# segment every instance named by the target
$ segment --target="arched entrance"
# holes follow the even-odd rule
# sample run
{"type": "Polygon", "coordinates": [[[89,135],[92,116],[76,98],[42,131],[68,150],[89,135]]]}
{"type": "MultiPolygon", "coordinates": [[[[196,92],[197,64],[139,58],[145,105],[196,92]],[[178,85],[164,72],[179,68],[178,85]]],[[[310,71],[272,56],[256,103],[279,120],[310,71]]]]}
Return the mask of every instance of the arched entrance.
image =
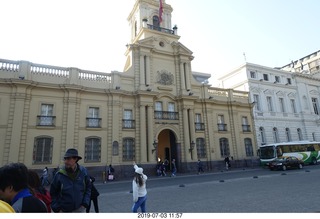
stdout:
{"type": "Polygon", "coordinates": [[[176,142],[176,137],[174,132],[168,129],[165,129],[160,132],[158,136],[157,161],[160,162],[164,162],[166,158],[169,162],[168,170],[171,170],[171,163],[172,159],[176,159],[176,166],[179,171],[178,167],[180,159],[177,141],[176,142]]]}

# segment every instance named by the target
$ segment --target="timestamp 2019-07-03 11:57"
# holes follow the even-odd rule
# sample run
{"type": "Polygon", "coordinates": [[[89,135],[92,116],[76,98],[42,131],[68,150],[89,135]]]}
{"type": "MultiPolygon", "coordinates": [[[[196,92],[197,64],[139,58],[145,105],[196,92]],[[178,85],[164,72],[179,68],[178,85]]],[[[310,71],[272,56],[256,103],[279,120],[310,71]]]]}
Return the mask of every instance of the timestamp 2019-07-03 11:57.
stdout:
{"type": "Polygon", "coordinates": [[[158,218],[162,219],[171,218],[182,218],[183,214],[184,213],[138,213],[137,216],[137,218],[158,218]]]}

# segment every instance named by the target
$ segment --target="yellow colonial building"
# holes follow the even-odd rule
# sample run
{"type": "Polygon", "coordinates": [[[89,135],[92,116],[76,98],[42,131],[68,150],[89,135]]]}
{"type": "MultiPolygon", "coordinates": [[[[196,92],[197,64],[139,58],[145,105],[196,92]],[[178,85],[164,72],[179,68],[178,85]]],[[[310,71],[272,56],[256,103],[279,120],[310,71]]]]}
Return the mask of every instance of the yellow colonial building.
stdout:
{"type": "Polygon", "coordinates": [[[159,17],[159,0],[137,0],[128,18],[131,30],[131,40],[127,47],[126,55],[127,59],[123,72],[106,73],[32,63],[27,61],[0,60],[0,152],[0,165],[10,162],[23,162],[31,169],[54,168],[63,163],[63,156],[67,148],[76,147],[83,158],[80,163],[97,176],[103,171],[106,165],[112,164],[115,168],[117,177],[132,177],[132,162],[135,161],[141,165],[149,175],[156,174],[155,168],[158,161],[176,159],[178,172],[188,172],[196,170],[196,163],[199,158],[205,165],[207,171],[222,169],[225,156],[233,157],[232,163],[237,166],[253,165],[257,158],[257,149],[252,117],[252,105],[248,98],[248,92],[237,91],[212,87],[208,83],[209,74],[193,72],[191,66],[193,58],[192,53],[186,46],[180,43],[176,25],[172,28],[171,21],[172,7],[163,0],[163,13],[159,17]]]}

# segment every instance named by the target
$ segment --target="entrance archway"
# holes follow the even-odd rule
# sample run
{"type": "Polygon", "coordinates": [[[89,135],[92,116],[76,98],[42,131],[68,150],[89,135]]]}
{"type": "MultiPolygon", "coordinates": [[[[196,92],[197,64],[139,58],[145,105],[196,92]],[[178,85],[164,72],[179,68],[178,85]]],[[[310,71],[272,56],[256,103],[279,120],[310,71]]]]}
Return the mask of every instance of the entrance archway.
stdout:
{"type": "Polygon", "coordinates": [[[175,134],[172,130],[166,129],[160,132],[158,136],[157,161],[159,162],[163,162],[167,159],[169,161],[168,170],[171,170],[171,163],[172,159],[175,159],[177,168],[178,170],[178,166],[180,158],[178,151],[178,146],[175,134]]]}

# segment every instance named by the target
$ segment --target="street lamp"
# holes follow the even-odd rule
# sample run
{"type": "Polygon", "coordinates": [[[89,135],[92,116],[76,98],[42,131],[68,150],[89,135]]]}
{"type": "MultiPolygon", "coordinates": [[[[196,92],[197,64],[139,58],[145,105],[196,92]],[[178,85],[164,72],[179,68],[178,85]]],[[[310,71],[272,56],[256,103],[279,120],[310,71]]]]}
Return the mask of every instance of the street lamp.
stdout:
{"type": "Polygon", "coordinates": [[[191,141],[189,151],[191,153],[195,146],[195,142],[193,141],[191,141]]]}

